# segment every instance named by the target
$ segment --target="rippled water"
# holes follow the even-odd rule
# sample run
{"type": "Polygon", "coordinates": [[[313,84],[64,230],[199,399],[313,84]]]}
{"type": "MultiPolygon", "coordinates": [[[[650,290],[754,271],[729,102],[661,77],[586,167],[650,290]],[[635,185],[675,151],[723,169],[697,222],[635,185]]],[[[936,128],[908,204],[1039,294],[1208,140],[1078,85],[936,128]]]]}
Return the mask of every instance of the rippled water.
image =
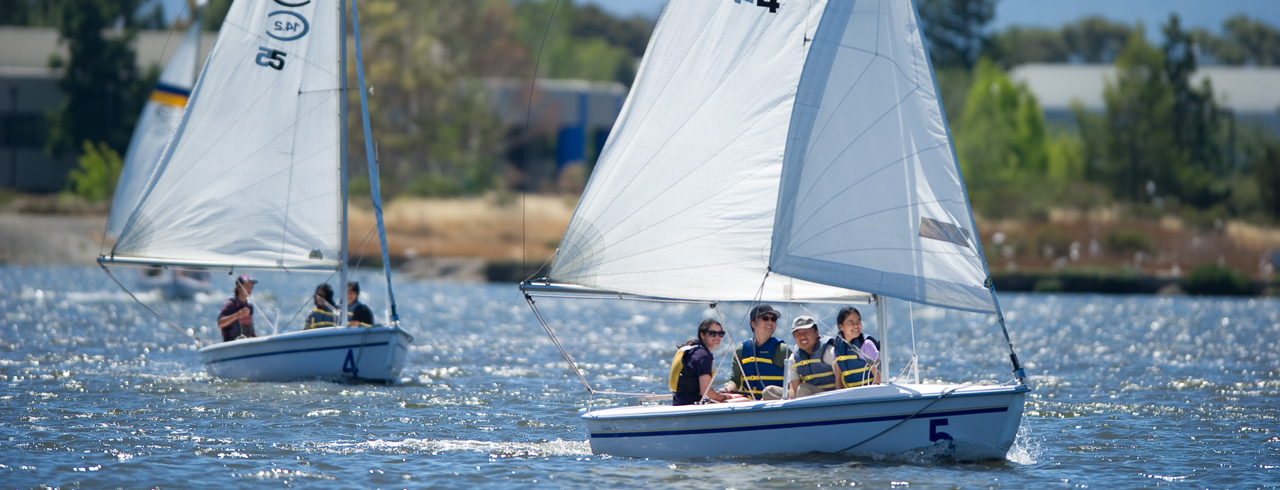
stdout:
{"type": "MultiPolygon", "coordinates": [[[[222,487],[303,486],[310,488],[491,486],[737,488],[837,486],[912,487],[1277,488],[1280,479],[1280,301],[1257,299],[1077,295],[1002,295],[1015,345],[1036,385],[1015,446],[1006,462],[954,463],[906,453],[877,459],[811,455],[764,459],[644,460],[591,455],[580,416],[589,400],[513,285],[398,283],[396,291],[406,328],[416,336],[402,381],[393,385],[348,385],[324,382],[250,383],[209,379],[196,359],[194,342],[138,305],[96,268],[0,267],[0,484],[7,487],[222,487]]],[[[661,391],[673,346],[691,337],[699,318],[716,313],[699,305],[541,299],[538,304],[598,388],[632,391],[661,391]]],[[[896,304],[890,353],[898,367],[910,353],[912,324],[924,379],[956,382],[1010,377],[998,327],[988,317],[896,304]]],[[[310,289],[324,277],[264,274],[254,297],[261,306],[259,329],[272,318],[282,330],[297,329],[310,289]]],[[[168,303],[145,293],[141,300],[207,340],[223,296],[168,303]]],[[[745,339],[744,305],[720,306],[733,342],[745,339]]],[[[383,308],[375,274],[361,272],[375,312],[383,308]]],[[[812,313],[831,325],[833,306],[813,305],[784,314],[812,313]]],[[[627,402],[596,397],[596,405],[627,402]]]]}

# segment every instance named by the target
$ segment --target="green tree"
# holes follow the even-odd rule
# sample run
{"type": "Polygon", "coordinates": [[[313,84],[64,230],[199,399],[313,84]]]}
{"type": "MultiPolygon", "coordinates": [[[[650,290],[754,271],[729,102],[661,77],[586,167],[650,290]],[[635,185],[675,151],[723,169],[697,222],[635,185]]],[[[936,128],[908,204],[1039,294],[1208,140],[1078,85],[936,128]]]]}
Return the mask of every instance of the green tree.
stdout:
{"type": "Polygon", "coordinates": [[[538,78],[580,79],[598,81],[616,81],[630,85],[634,76],[639,57],[632,54],[638,33],[613,35],[607,32],[623,24],[615,19],[607,21],[601,19],[605,15],[595,7],[580,9],[571,1],[539,0],[521,0],[516,5],[516,15],[519,20],[519,38],[538,61],[538,78]],[[613,42],[630,42],[631,46],[615,44],[613,42]]]}
{"type": "Polygon", "coordinates": [[[219,31],[232,3],[232,0],[209,0],[207,4],[204,8],[203,17],[203,30],[215,32],[219,31]]]}
{"type": "Polygon", "coordinates": [[[1259,66],[1273,66],[1280,65],[1280,29],[1262,22],[1253,20],[1242,14],[1228,19],[1223,25],[1228,37],[1244,51],[1243,63],[1259,66]]]}
{"type": "Polygon", "coordinates": [[[1178,183],[1176,191],[1182,200],[1201,208],[1207,208],[1225,199],[1230,192],[1221,182],[1232,170],[1227,159],[1227,124],[1232,115],[1220,109],[1214,99],[1211,81],[1206,78],[1199,88],[1193,87],[1190,78],[1197,68],[1196,49],[1193,36],[1181,29],[1178,16],[1174,13],[1163,29],[1166,40],[1162,48],[1165,75],[1170,85],[1173,99],[1172,120],[1175,142],[1178,148],[1186,157],[1187,166],[1176,170],[1178,183]]]}
{"type": "Polygon", "coordinates": [[[67,46],[70,57],[65,61],[56,56],[50,59],[50,67],[62,69],[63,74],[57,85],[67,97],[49,116],[50,132],[47,150],[56,155],[73,149],[86,140],[103,142],[120,153],[126,149],[138,114],[157,73],[152,73],[150,77],[141,76],[136,66],[132,42],[137,29],[129,23],[140,0],[61,0],[52,7],[60,38],[67,46]],[[119,19],[126,19],[124,32],[107,36],[103,34],[119,19]]]}
{"type": "Polygon", "coordinates": [[[1280,141],[1272,140],[1267,144],[1263,153],[1253,164],[1252,175],[1256,182],[1261,195],[1261,200],[1265,210],[1273,219],[1280,216],[1280,141]]]}
{"type": "Polygon", "coordinates": [[[1128,25],[1112,22],[1097,16],[1090,16],[1064,26],[1060,31],[1064,42],[1068,47],[1070,61],[1086,63],[1110,63],[1115,61],[1124,50],[1132,36],[1132,28],[1128,25]]]}
{"type": "Polygon", "coordinates": [[[994,17],[997,0],[922,0],[919,4],[919,12],[931,58],[935,68],[950,67],[970,68],[974,66],[983,52],[987,50],[990,40],[985,27],[994,17]]]}
{"type": "MultiPolygon", "coordinates": [[[[527,53],[515,37],[517,25],[512,6],[507,0],[491,0],[443,4],[434,2],[404,2],[393,0],[362,0],[360,7],[362,40],[367,81],[372,91],[369,109],[377,143],[385,193],[393,195],[405,192],[433,196],[446,196],[483,191],[498,184],[496,169],[502,155],[505,132],[493,112],[480,80],[485,77],[512,77],[523,73],[527,64],[527,53]]],[[[349,119],[351,142],[363,139],[359,117],[349,119]]],[[[363,162],[365,154],[359,145],[352,145],[351,162],[363,162]]],[[[358,103],[358,93],[350,94],[353,109],[358,103]]],[[[348,69],[355,71],[354,58],[348,69]]]]}
{"type": "Polygon", "coordinates": [[[70,170],[68,184],[71,194],[78,196],[89,202],[100,202],[108,200],[113,195],[123,164],[120,154],[101,141],[95,145],[86,140],[83,144],[83,152],[78,160],[79,168],[70,170]]]}
{"type": "Polygon", "coordinates": [[[1034,95],[1023,84],[1016,85],[989,59],[983,58],[977,64],[973,83],[968,95],[956,144],[962,170],[971,187],[977,189],[1014,184],[1025,178],[1045,177],[1048,173],[1049,163],[1046,129],[1043,114],[1034,95]]]}
{"type": "Polygon", "coordinates": [[[1070,61],[1072,53],[1061,32],[1057,30],[1012,26],[992,36],[987,55],[1006,69],[1028,63],[1064,63],[1070,61]]]}
{"type": "Polygon", "coordinates": [[[1101,167],[1093,176],[1110,187],[1116,196],[1123,199],[1144,202],[1151,198],[1148,188],[1148,182],[1154,185],[1157,193],[1177,188],[1176,170],[1186,166],[1186,156],[1177,148],[1175,131],[1172,123],[1175,103],[1173,91],[1164,74],[1164,55],[1145,40],[1143,27],[1139,25],[1131,34],[1127,43],[1116,62],[1116,79],[1107,81],[1103,93],[1106,109],[1104,127],[1101,135],[1104,157],[1101,167]]]}

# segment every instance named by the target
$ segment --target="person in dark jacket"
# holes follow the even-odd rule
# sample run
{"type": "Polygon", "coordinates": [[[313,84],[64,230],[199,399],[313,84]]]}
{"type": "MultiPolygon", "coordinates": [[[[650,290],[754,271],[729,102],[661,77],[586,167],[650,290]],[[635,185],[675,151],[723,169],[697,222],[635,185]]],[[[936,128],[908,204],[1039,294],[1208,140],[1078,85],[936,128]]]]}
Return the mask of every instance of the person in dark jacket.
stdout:
{"type": "Polygon", "coordinates": [[[371,327],[374,323],[373,313],[369,307],[358,301],[360,290],[359,282],[352,281],[347,283],[347,302],[349,315],[348,322],[348,326],[359,327],[371,327]]]}
{"type": "Polygon", "coordinates": [[[711,389],[714,375],[713,369],[714,359],[712,351],[721,344],[725,333],[721,324],[713,319],[708,318],[702,321],[698,328],[698,338],[687,342],[681,349],[683,356],[677,356],[677,361],[683,365],[678,372],[673,368],[674,380],[673,405],[689,405],[701,402],[704,398],[716,402],[744,401],[741,396],[719,392],[711,389]]]}
{"type": "Polygon", "coordinates": [[[217,324],[221,331],[224,341],[230,341],[242,338],[248,338],[257,337],[253,325],[254,306],[249,303],[249,297],[258,281],[247,274],[242,274],[235,281],[236,286],[232,297],[224,303],[218,318],[217,324]]]}

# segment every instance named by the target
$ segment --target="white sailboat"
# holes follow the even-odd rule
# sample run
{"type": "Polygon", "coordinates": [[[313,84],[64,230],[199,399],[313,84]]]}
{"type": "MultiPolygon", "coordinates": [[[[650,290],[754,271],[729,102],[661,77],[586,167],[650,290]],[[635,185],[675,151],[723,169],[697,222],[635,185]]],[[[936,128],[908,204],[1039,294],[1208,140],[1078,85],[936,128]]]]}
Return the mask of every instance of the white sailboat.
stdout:
{"type": "MultiPolygon", "coordinates": [[[[214,47],[178,124],[135,203],[119,212],[126,216],[113,249],[98,259],[105,269],[112,265],[202,268],[213,270],[261,269],[338,272],[340,291],[347,281],[346,160],[346,43],[343,2],[263,0],[240,0],[232,4],[214,47]]],[[[333,327],[225,342],[200,348],[199,354],[211,376],[263,381],[318,377],[393,380],[400,374],[412,336],[399,327],[391,285],[384,231],[380,235],[389,306],[384,326],[365,328],[333,327]]],[[[366,110],[362,110],[375,209],[380,233],[384,226],[366,110]]],[[[347,323],[345,294],[338,294],[339,326],[347,323]]],[[[356,15],[353,9],[359,82],[363,86],[356,15]]],[[[113,215],[129,202],[122,200],[113,204],[113,215]]],[[[364,90],[360,90],[363,109],[367,108],[364,90]]]]}
{"type": "MultiPolygon", "coordinates": [[[[162,73],[138,120],[123,162],[123,166],[113,198],[113,206],[108,217],[105,236],[117,239],[129,213],[137,205],[147,182],[155,171],[166,144],[178,125],[198,74],[199,65],[200,19],[195,18],[162,73]]],[[[208,271],[156,267],[143,270],[137,281],[139,289],[156,289],[168,298],[190,298],[199,293],[211,293],[213,289],[208,271]]]]}
{"type": "MultiPolygon", "coordinates": [[[[857,302],[873,294],[880,328],[882,373],[889,375],[886,300],[893,298],[950,309],[993,314],[1005,325],[988,273],[912,0],[815,0],[811,1],[671,0],[661,16],[632,89],[557,252],[547,278],[521,284],[539,319],[533,296],[606,296],[701,302],[857,302]]],[[[1015,375],[1005,384],[930,384],[889,382],[786,400],[687,406],[645,406],[592,410],[584,415],[594,453],[667,458],[818,452],[880,456],[918,449],[966,460],[1004,458],[1015,439],[1028,386],[1005,332],[1015,375]]]]}

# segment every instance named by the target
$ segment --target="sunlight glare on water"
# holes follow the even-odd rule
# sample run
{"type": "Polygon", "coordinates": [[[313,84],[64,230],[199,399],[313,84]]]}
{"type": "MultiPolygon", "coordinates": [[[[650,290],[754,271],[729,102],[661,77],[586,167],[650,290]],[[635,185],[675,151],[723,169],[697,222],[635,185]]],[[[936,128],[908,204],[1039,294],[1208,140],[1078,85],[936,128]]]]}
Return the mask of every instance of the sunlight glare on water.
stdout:
{"type": "MultiPolygon", "coordinates": [[[[183,328],[169,327],[120,290],[97,268],[0,266],[0,442],[0,481],[11,487],[243,487],[263,484],[315,488],[461,486],[545,487],[780,488],[865,485],[896,488],[1049,487],[1280,487],[1280,303],[1274,299],[1018,294],[1001,295],[1015,346],[1034,385],[1015,444],[1004,461],[961,463],[940,459],[929,450],[861,458],[831,455],[681,460],[634,459],[592,454],[580,416],[587,407],[624,406],[631,400],[589,396],[534,318],[514,284],[396,283],[403,326],[416,337],[400,382],[389,385],[352,385],[315,381],[256,383],[211,379],[203,371],[187,331],[207,341],[217,337],[214,321],[232,279],[214,274],[224,292],[190,301],[168,301],[153,292],[139,292],[139,299],[183,328]]],[[[723,381],[728,348],[748,338],[744,305],[687,305],[542,298],[538,303],[559,338],[598,390],[662,392],[674,348],[692,337],[700,318],[722,314],[729,335],[716,356],[723,381]]],[[[990,317],[894,302],[889,353],[895,374],[913,351],[920,355],[922,380],[945,382],[1011,379],[1009,363],[998,324],[990,317]]],[[[298,329],[313,287],[326,277],[256,272],[261,282],[253,295],[262,315],[286,331],[298,329]]],[[[776,306],[788,315],[811,313],[831,332],[837,305],[776,306]]],[[[377,270],[356,272],[380,317],[384,308],[377,270]]],[[[872,307],[866,316],[868,333],[877,331],[872,307]]]]}

